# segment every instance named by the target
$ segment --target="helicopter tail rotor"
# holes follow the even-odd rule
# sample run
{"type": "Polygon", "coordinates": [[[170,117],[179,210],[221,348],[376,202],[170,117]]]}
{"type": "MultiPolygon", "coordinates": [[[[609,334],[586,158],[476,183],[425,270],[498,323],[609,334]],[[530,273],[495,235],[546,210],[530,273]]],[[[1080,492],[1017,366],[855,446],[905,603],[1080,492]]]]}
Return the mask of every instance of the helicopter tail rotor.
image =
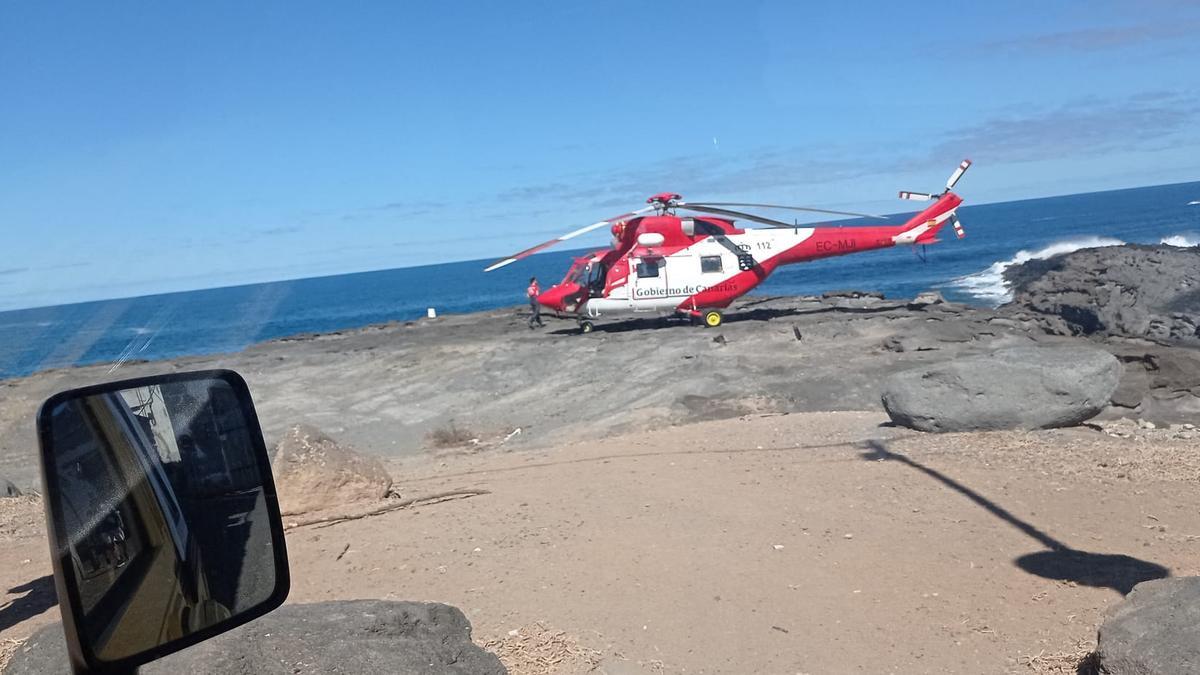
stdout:
{"type": "Polygon", "coordinates": [[[951,175],[946,184],[946,191],[952,190],[958,181],[972,164],[969,159],[964,159],[951,175]]]}
{"type": "Polygon", "coordinates": [[[959,219],[956,214],[952,214],[949,219],[957,238],[961,239],[965,237],[965,231],[959,219]]]}
{"type": "Polygon", "coordinates": [[[929,201],[937,198],[950,192],[972,164],[971,160],[965,158],[953,172],[947,180],[945,190],[938,194],[908,191],[899,191],[899,199],[918,201],[929,201]]]}

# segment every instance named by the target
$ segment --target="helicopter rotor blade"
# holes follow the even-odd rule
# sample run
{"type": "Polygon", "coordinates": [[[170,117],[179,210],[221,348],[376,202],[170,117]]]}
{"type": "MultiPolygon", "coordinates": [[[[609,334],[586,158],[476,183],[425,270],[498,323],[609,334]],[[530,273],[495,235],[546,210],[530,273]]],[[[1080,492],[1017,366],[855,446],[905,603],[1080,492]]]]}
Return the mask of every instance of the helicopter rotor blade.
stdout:
{"type": "Polygon", "coordinates": [[[955,185],[972,163],[970,159],[964,159],[951,175],[946,184],[947,191],[952,190],[955,185]]]}
{"type": "Polygon", "coordinates": [[[717,215],[729,216],[734,218],[747,220],[781,228],[794,228],[799,226],[795,224],[737,211],[706,205],[702,205],[679,203],[676,208],[717,215]]]}
{"type": "Polygon", "coordinates": [[[655,210],[654,206],[650,206],[594,223],[529,248],[497,261],[485,268],[486,273],[503,267],[560,243],[616,222],[655,210]]]}
{"type": "Polygon", "coordinates": [[[862,213],[831,210],[811,207],[756,203],[713,202],[695,203],[684,202],[678,205],[683,206],[689,205],[701,207],[750,207],[780,209],[857,217],[880,219],[888,219],[884,216],[862,213]]]}

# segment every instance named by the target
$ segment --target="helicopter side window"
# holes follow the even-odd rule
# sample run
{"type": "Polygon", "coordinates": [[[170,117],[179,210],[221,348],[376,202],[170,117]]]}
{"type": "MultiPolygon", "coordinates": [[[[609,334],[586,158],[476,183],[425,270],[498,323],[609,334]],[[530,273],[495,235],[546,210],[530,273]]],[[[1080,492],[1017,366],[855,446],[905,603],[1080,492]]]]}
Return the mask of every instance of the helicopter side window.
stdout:
{"type": "Polygon", "coordinates": [[[653,278],[659,276],[660,260],[656,259],[644,259],[637,264],[637,276],[640,278],[653,278]]]}
{"type": "Polygon", "coordinates": [[[719,273],[723,271],[721,256],[701,256],[700,260],[702,273],[719,273]]]}

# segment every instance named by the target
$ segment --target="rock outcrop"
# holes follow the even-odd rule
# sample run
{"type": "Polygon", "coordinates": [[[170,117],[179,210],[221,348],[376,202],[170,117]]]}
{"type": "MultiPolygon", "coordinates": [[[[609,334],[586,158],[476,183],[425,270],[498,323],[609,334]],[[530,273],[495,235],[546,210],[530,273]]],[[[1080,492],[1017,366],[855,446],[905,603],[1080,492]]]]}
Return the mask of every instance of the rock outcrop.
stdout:
{"type": "Polygon", "coordinates": [[[1083,249],[1045,259],[1037,259],[1009,267],[1004,277],[1013,289],[1013,299],[1004,310],[1031,313],[1047,332],[1065,335],[1108,335],[1144,338],[1164,343],[1200,346],[1200,249],[1165,246],[1128,245],[1083,249]]]}
{"type": "Polygon", "coordinates": [[[941,293],[937,291],[925,291],[917,294],[907,305],[907,308],[911,310],[921,310],[934,305],[940,305],[945,304],[945,300],[941,293]]]}
{"type": "Polygon", "coordinates": [[[1136,585],[1124,600],[1109,609],[1098,633],[1099,672],[1109,675],[1162,675],[1200,672],[1200,577],[1182,577],[1147,581],[1136,585]]]}
{"type": "Polygon", "coordinates": [[[1169,424],[1193,423],[1200,419],[1200,350],[1121,342],[1114,342],[1104,345],[1124,363],[1125,369],[1120,383],[1112,397],[1113,415],[1140,418],[1156,423],[1169,424]]]}
{"type": "Polygon", "coordinates": [[[292,515],[324,510],[348,504],[373,501],[387,497],[393,481],[379,460],[339,444],[319,430],[308,425],[298,425],[288,430],[276,446],[272,462],[282,515],[292,515]]]}
{"type": "MultiPolygon", "coordinates": [[[[364,673],[498,675],[507,672],[497,657],[471,642],[471,626],[460,610],[443,604],[364,600],[287,605],[261,618],[212,639],[144,666],[139,671],[148,675],[159,673],[292,675],[296,673],[364,673]]],[[[9,675],[25,675],[70,672],[61,624],[55,623],[38,630],[14,655],[5,672],[9,675]]]]}
{"type": "Polygon", "coordinates": [[[1106,351],[1087,347],[1056,347],[1024,346],[1001,349],[984,355],[947,361],[896,373],[885,381],[882,397],[883,407],[896,424],[923,431],[938,432],[985,430],[1050,428],[1076,425],[1096,415],[1106,407],[1120,379],[1122,368],[1118,360],[1106,351]]]}

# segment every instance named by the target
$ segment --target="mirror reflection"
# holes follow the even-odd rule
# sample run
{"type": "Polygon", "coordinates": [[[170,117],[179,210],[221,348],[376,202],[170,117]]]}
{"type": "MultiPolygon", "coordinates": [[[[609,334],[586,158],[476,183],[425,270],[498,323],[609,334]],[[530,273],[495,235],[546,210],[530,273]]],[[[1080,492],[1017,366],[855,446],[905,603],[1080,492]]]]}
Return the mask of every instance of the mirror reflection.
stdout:
{"type": "Polygon", "coordinates": [[[103,393],[64,401],[50,410],[53,465],[56,470],[59,547],[71,562],[63,565],[68,584],[74,583],[81,611],[81,639],[101,660],[110,661],[140,653],[245,611],[268,600],[276,587],[272,534],[257,457],[257,447],[235,389],[220,379],[173,382],[103,393]]]}

